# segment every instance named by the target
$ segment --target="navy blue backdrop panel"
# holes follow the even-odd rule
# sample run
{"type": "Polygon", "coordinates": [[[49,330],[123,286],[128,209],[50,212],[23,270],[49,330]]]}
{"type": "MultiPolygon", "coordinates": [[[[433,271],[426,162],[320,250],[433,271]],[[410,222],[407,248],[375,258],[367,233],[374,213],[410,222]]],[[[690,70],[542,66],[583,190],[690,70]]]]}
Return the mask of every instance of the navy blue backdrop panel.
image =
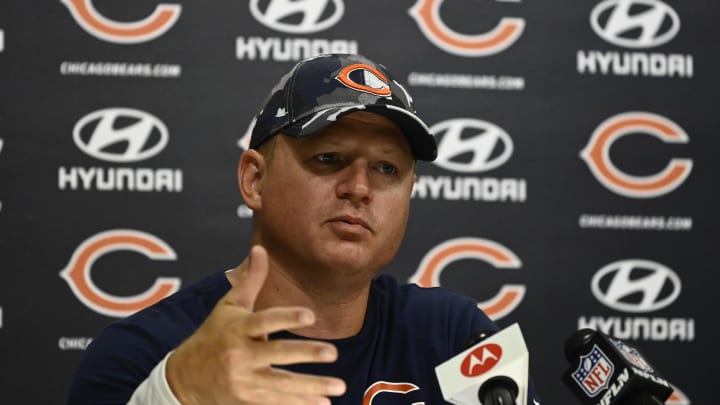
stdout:
{"type": "Polygon", "coordinates": [[[668,404],[712,404],[713,349],[719,337],[713,301],[717,282],[719,116],[719,6],[710,0],[585,0],[581,1],[477,0],[247,0],[199,2],[180,0],[60,0],[0,3],[0,403],[63,404],[70,379],[88,343],[103,325],[139,310],[207,274],[237,266],[249,249],[251,214],[237,192],[236,169],[253,115],[275,81],[299,59],[324,52],[358,52],[386,65],[405,86],[439,142],[438,160],[418,165],[408,232],[396,258],[383,272],[423,286],[441,285],[469,294],[502,327],[519,322],[530,350],[531,371],[544,404],[580,403],[560,380],[569,365],[564,356],[565,339],[579,328],[592,327],[638,346],[676,389],[668,404]]]}

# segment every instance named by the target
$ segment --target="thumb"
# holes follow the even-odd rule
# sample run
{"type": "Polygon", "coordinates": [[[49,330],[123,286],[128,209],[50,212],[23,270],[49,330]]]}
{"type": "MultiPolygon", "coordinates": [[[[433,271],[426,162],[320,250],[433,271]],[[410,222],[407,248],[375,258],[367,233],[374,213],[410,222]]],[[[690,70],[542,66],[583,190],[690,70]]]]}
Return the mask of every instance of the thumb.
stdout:
{"type": "Polygon", "coordinates": [[[248,259],[249,264],[247,270],[238,278],[236,283],[226,295],[226,299],[229,303],[240,306],[250,311],[252,311],[258,295],[267,277],[269,266],[267,251],[261,245],[256,245],[251,248],[248,259]]]}

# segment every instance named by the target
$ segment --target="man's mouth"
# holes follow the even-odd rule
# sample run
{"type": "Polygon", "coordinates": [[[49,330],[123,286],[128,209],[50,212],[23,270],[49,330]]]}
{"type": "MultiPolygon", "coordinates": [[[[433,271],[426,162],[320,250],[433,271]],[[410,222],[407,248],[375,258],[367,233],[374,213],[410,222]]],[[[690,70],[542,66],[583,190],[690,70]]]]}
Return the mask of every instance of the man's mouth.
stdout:
{"type": "Polygon", "coordinates": [[[359,217],[348,215],[343,215],[331,219],[331,222],[336,222],[343,223],[355,226],[360,226],[368,230],[372,230],[365,220],[359,217]]]}

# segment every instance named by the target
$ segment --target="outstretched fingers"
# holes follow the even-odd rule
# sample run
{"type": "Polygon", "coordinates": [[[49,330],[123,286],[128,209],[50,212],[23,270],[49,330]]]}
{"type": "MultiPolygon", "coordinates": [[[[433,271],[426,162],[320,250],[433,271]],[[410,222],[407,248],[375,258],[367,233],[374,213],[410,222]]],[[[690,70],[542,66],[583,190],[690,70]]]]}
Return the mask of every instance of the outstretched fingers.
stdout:
{"type": "Polygon", "coordinates": [[[262,382],[259,387],[266,388],[275,389],[288,394],[300,396],[322,397],[343,395],[346,389],[346,385],[342,379],[331,377],[296,373],[275,368],[265,368],[257,372],[262,382]]]}
{"type": "Polygon", "coordinates": [[[314,313],[309,309],[301,307],[273,307],[254,313],[246,318],[243,325],[244,332],[247,336],[259,338],[279,331],[299,328],[312,325],[315,321],[314,313]]]}
{"type": "Polygon", "coordinates": [[[268,365],[286,365],[306,363],[328,363],[336,361],[338,355],[337,350],[332,344],[319,341],[283,339],[254,342],[251,347],[253,354],[253,368],[262,368],[268,365]]]}

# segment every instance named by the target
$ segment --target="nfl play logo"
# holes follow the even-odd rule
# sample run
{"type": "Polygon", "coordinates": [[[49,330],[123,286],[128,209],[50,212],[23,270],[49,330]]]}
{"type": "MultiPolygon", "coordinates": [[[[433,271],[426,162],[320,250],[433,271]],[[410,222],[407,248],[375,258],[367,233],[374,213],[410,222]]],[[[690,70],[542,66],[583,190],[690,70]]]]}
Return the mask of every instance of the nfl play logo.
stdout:
{"type": "Polygon", "coordinates": [[[572,377],[584,391],[587,396],[592,397],[596,396],[599,392],[608,387],[610,379],[614,371],[614,365],[597,345],[593,345],[593,349],[587,354],[580,357],[580,363],[577,369],[572,373],[572,377]]]}
{"type": "Polygon", "coordinates": [[[611,342],[617,347],[620,352],[630,363],[639,368],[645,371],[654,372],[652,368],[644,359],[636,349],[628,345],[621,341],[617,340],[610,339],[611,342]]]}

